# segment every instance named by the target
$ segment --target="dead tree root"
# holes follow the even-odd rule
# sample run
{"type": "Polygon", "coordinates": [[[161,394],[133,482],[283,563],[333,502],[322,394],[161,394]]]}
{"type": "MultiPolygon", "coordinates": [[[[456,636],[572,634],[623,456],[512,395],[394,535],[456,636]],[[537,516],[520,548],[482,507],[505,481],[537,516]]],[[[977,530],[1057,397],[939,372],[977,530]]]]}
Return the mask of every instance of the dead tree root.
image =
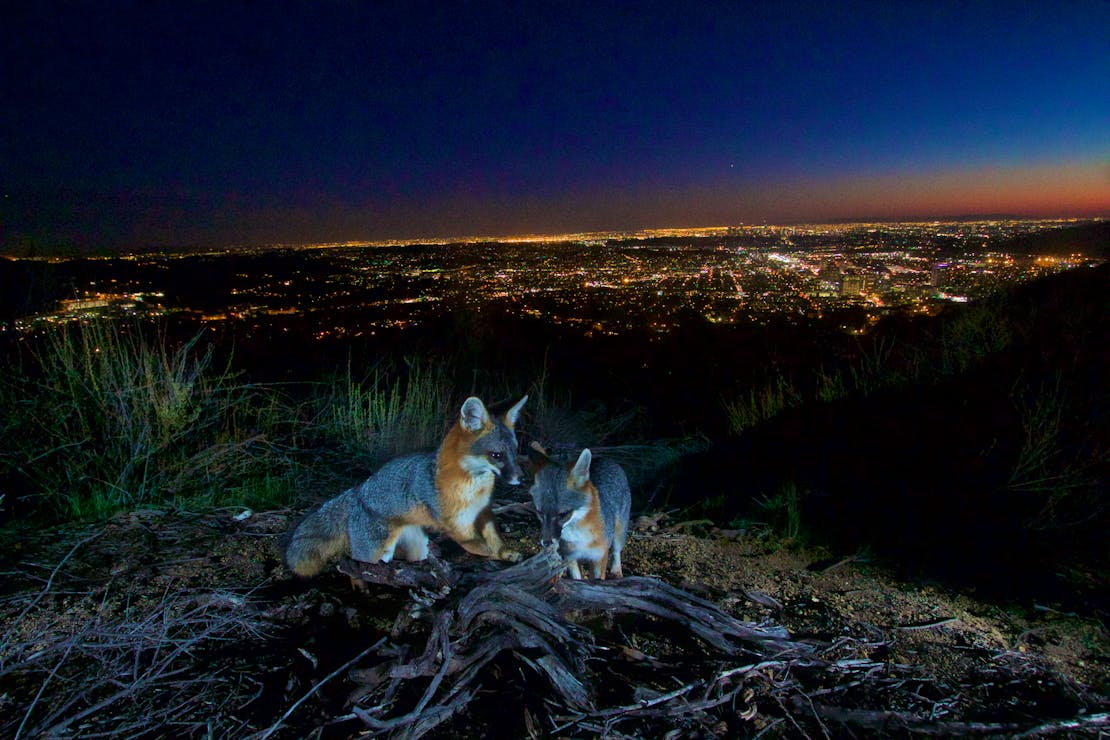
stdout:
{"type": "Polygon", "coordinates": [[[625,736],[835,736],[848,730],[896,734],[1041,736],[1106,727],[1107,713],[1087,713],[1099,703],[1090,701],[1076,716],[1047,721],[975,720],[959,715],[959,695],[950,695],[911,667],[859,657],[867,652],[844,637],[832,643],[796,640],[783,627],[739,621],[708,601],[653,578],[635,577],[604,581],[577,581],[559,577],[563,564],[553,551],[547,550],[510,568],[488,563],[458,566],[433,558],[421,563],[368,564],[345,561],[339,568],[355,581],[410,590],[409,613],[377,653],[376,664],[351,670],[350,712],[335,721],[356,721],[376,736],[421,737],[465,712],[495,719],[524,736],[582,735],[625,736]],[[655,635],[665,644],[685,643],[683,649],[667,663],[630,646],[625,630],[638,636],[655,635]]]}

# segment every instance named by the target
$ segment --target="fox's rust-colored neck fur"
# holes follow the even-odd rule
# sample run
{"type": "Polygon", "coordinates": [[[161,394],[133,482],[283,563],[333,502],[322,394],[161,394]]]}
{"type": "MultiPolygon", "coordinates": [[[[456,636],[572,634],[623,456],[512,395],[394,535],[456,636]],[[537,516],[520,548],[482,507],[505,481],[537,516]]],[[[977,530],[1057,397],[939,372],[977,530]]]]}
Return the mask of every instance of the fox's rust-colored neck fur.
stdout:
{"type": "Polygon", "coordinates": [[[482,437],[494,431],[494,421],[488,420],[478,431],[472,432],[466,429],[461,422],[456,422],[445,437],[438,453],[436,471],[436,484],[439,494],[443,518],[450,519],[459,510],[471,504],[476,495],[493,492],[494,475],[490,473],[475,477],[464,465],[473,445],[482,437]]]}
{"type": "MultiPolygon", "coordinates": [[[[605,547],[604,530],[604,522],[602,518],[600,503],[600,496],[598,490],[592,481],[587,480],[584,484],[577,486],[579,490],[587,495],[589,499],[587,512],[580,521],[579,527],[590,532],[594,535],[594,539],[590,544],[594,547],[605,547]]],[[[573,474],[568,474],[568,487],[574,486],[573,474]]]]}

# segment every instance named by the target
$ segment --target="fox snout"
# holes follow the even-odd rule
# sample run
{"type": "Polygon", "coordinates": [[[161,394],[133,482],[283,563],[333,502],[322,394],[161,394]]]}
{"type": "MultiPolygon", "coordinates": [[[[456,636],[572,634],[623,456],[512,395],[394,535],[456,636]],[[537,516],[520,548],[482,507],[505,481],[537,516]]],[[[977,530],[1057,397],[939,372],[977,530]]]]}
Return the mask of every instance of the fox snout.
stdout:
{"type": "Polygon", "coordinates": [[[540,512],[539,516],[540,524],[540,542],[541,546],[546,547],[559,543],[562,533],[562,518],[555,514],[544,512],[540,512]]]}
{"type": "Polygon", "coordinates": [[[518,473],[507,476],[503,471],[502,476],[504,477],[507,484],[515,486],[520,484],[520,475],[518,470],[518,473]]]}
{"type": "Polygon", "coordinates": [[[515,486],[520,484],[520,479],[523,473],[515,455],[505,455],[504,465],[500,472],[502,477],[507,484],[515,486]]]}

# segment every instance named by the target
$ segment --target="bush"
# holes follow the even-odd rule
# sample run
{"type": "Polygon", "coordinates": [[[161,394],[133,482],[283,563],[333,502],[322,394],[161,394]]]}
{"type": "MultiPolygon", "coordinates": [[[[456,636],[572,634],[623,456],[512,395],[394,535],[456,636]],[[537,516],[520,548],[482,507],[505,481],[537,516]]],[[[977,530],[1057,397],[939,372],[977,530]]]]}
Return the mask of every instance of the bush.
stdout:
{"type": "Polygon", "coordinates": [[[761,388],[754,388],[745,393],[740,393],[731,398],[724,399],[723,405],[731,430],[736,434],[774,417],[783,411],[801,405],[803,401],[802,395],[794,384],[786,376],[779,375],[767,381],[761,388]]]}
{"type": "Polygon", "coordinates": [[[902,341],[888,327],[882,327],[872,336],[856,344],[854,359],[841,368],[819,365],[793,379],[781,374],[773,375],[761,385],[740,389],[722,399],[721,404],[733,433],[738,434],[776,417],[784,412],[814,402],[829,403],[850,397],[866,397],[888,390],[901,390],[931,386],[968,372],[1013,345],[1015,332],[1009,294],[1003,294],[959,309],[937,321],[935,334],[922,336],[915,342],[902,341]]]}
{"type": "Polygon", "coordinates": [[[5,389],[4,405],[10,416],[4,435],[5,461],[29,486],[25,498],[32,511],[63,518],[97,518],[122,509],[194,502],[247,503],[260,491],[263,504],[286,495],[292,487],[292,463],[288,447],[276,441],[284,421],[281,404],[268,389],[237,383],[230,369],[212,370],[212,350],[199,348],[200,334],[175,347],[162,335],[146,338],[140,328],[92,321],[45,334],[31,352],[25,372],[15,374],[5,389]]]}
{"type": "Polygon", "coordinates": [[[311,430],[318,443],[349,465],[374,467],[399,454],[438,447],[445,432],[449,410],[456,397],[448,380],[451,366],[449,361],[423,361],[418,358],[405,358],[403,362],[383,361],[364,378],[355,378],[349,365],[345,374],[317,386],[309,401],[312,419],[311,430]]]}

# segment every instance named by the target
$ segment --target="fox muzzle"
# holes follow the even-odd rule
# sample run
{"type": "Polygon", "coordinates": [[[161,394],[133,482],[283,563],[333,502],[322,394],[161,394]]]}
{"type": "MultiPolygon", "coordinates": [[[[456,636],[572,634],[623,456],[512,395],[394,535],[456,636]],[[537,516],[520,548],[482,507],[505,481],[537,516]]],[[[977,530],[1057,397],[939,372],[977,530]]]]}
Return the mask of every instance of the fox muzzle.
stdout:
{"type": "Polygon", "coordinates": [[[540,542],[541,546],[546,547],[556,544],[560,541],[562,530],[562,522],[560,517],[556,514],[541,513],[539,517],[540,521],[540,542]]]}
{"type": "Polygon", "coordinates": [[[507,484],[515,486],[520,484],[520,479],[523,473],[519,465],[513,456],[508,456],[500,472],[501,476],[507,484]]]}

